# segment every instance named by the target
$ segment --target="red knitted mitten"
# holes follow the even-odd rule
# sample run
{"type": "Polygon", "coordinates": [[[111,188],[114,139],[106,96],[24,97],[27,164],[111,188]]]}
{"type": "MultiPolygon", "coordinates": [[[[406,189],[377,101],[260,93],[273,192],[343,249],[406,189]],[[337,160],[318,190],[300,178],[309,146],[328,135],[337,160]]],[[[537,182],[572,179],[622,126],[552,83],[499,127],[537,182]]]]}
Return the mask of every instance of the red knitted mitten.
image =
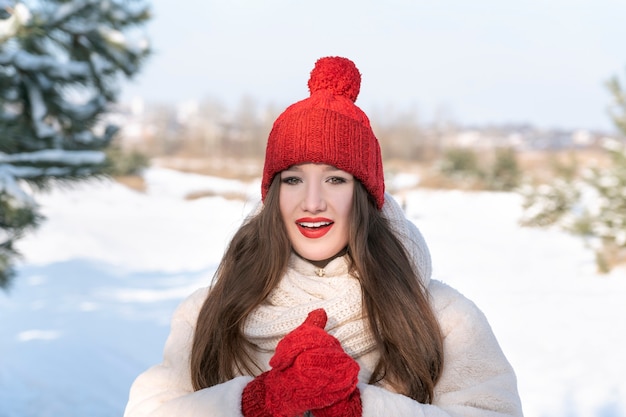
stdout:
{"type": "Polygon", "coordinates": [[[242,414],[246,417],[272,417],[272,416],[267,409],[265,403],[266,390],[265,383],[265,379],[270,370],[258,376],[245,386],[242,396],[242,414]]]}
{"type": "Polygon", "coordinates": [[[362,417],[362,406],[359,389],[355,387],[355,391],[346,399],[340,401],[330,406],[316,410],[312,410],[315,417],[362,417]]]}
{"type": "Polygon", "coordinates": [[[327,320],[326,311],[319,309],[310,313],[304,323],[283,338],[277,346],[274,357],[270,361],[272,369],[251,381],[244,390],[242,401],[242,410],[245,417],[255,417],[270,416],[291,417],[300,415],[309,410],[314,410],[330,406],[346,399],[355,392],[358,379],[359,366],[350,356],[345,353],[338,340],[323,330],[327,320]]]}

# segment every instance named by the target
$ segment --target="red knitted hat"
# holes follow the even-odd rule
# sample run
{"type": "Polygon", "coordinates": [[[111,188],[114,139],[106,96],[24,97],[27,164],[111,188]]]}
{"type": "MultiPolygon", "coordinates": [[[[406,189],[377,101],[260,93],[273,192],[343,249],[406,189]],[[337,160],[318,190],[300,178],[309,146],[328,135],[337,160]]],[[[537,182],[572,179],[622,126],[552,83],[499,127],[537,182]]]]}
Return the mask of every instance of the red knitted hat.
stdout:
{"type": "Polygon", "coordinates": [[[380,146],[371,128],[369,120],[365,113],[354,104],[360,90],[361,75],[353,62],[348,59],[340,57],[325,57],[317,61],[308,81],[310,97],[289,106],[275,121],[268,139],[262,183],[262,196],[264,200],[274,176],[278,173],[294,165],[305,163],[322,163],[331,165],[349,173],[362,182],[366,189],[375,199],[378,209],[382,209],[384,201],[384,180],[380,146]]]}

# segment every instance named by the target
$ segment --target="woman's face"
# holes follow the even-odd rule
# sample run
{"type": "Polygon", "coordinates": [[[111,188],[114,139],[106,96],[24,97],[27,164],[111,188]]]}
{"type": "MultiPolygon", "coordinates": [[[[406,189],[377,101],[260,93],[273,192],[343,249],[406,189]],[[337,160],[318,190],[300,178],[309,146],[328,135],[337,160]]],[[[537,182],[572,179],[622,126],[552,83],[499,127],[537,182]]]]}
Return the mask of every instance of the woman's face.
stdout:
{"type": "Polygon", "coordinates": [[[349,234],[349,218],[353,200],[354,176],[331,165],[307,163],[293,166],[280,173],[280,188],[279,201],[281,215],[294,251],[302,257],[311,261],[323,261],[333,257],[347,246],[349,234]]]}

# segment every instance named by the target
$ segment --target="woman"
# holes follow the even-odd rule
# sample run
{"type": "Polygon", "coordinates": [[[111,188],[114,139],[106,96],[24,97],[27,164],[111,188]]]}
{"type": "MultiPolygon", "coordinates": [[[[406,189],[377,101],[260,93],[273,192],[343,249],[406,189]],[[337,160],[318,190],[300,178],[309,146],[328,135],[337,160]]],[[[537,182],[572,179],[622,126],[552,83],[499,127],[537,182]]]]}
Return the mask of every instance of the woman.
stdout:
{"type": "Polygon", "coordinates": [[[472,303],[447,285],[431,279],[430,253],[420,233],[390,196],[385,194],[380,148],[366,115],[354,104],[360,89],[360,74],[350,59],[329,57],[318,60],[309,80],[310,97],[288,107],[275,122],[268,139],[262,185],[263,204],[238,230],[225,253],[211,287],[198,290],[176,310],[162,363],[141,374],[131,388],[125,416],[241,416],[248,417],[275,416],[294,417],[310,413],[317,417],[352,416],[522,416],[515,375],[499,346],[482,312],[472,303]]]}

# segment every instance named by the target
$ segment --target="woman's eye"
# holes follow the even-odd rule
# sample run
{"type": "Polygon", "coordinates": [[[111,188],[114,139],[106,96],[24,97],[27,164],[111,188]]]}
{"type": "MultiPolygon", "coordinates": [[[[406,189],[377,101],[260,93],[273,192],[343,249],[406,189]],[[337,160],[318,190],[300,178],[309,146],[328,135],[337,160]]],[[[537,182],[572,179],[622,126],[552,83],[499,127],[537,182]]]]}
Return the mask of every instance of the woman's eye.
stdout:
{"type": "Polygon", "coordinates": [[[295,185],[302,181],[297,177],[286,177],[281,179],[281,182],[288,185],[295,185]]]}
{"type": "Polygon", "coordinates": [[[332,184],[342,184],[346,182],[346,179],[341,177],[330,177],[327,181],[332,184]]]}

